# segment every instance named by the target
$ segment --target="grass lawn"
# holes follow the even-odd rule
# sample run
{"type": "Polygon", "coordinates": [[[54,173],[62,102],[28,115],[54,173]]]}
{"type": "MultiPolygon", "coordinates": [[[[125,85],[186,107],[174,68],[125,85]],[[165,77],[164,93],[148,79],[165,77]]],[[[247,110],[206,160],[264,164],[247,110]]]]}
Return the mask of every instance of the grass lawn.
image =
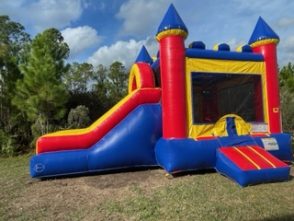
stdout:
{"type": "MultiPolygon", "coordinates": [[[[54,179],[42,181],[30,179],[28,171],[29,155],[12,158],[0,158],[0,220],[238,220],[266,220],[270,221],[283,220],[294,220],[294,181],[293,177],[288,182],[265,184],[241,188],[228,179],[216,173],[212,172],[193,174],[170,178],[165,177],[164,171],[160,169],[79,177],[72,178],[54,179]]],[[[292,166],[292,177],[294,169],[292,166]]]]}

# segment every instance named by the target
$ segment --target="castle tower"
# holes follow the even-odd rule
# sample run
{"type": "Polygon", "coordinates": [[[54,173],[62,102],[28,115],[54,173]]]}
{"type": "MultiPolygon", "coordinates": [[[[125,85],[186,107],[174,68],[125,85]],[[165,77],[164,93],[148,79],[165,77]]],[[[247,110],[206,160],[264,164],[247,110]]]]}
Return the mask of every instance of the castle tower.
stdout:
{"type": "Polygon", "coordinates": [[[281,117],[280,108],[279,85],[278,75],[277,58],[277,45],[279,41],[279,37],[263,19],[260,16],[248,43],[253,48],[253,52],[262,54],[264,58],[266,74],[266,87],[268,103],[269,133],[281,133],[281,117]]]}
{"type": "Polygon", "coordinates": [[[143,62],[147,63],[151,65],[153,62],[153,61],[146,48],[144,47],[146,46],[142,46],[142,47],[135,61],[135,63],[142,62],[143,62]]]}
{"type": "Polygon", "coordinates": [[[163,131],[163,138],[187,138],[187,113],[186,100],[185,77],[185,48],[184,41],[188,34],[188,30],[172,4],[171,4],[166,13],[158,29],[156,37],[159,43],[160,48],[159,49],[162,94],[163,131]]]}

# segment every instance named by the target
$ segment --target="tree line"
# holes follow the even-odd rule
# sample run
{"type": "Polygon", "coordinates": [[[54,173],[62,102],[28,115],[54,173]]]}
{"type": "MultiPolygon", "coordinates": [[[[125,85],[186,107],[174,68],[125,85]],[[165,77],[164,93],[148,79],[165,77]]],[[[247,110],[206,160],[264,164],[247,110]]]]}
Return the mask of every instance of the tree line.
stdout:
{"type": "Polygon", "coordinates": [[[282,120],[283,130],[292,134],[293,136],[294,132],[294,65],[290,61],[289,63],[281,68],[279,72],[280,88],[281,105],[282,115],[282,120]]]}
{"type": "MultiPolygon", "coordinates": [[[[33,148],[36,138],[43,134],[61,129],[85,127],[100,116],[124,96],[127,92],[127,82],[128,74],[125,67],[119,62],[115,62],[108,67],[101,65],[95,67],[87,63],[68,63],[67,61],[70,51],[59,30],[52,28],[46,30],[38,34],[32,39],[21,24],[10,20],[9,16],[0,16],[0,148],[0,155],[12,155],[27,152],[33,148]]],[[[290,63],[280,69],[281,103],[283,118],[283,127],[284,131],[293,133],[294,129],[294,65],[290,63]]]]}
{"type": "Polygon", "coordinates": [[[52,28],[46,30],[38,34],[32,39],[21,24],[10,20],[9,16],[0,16],[0,147],[1,145],[0,154],[9,156],[28,151],[33,148],[36,138],[43,134],[61,129],[85,127],[104,113],[127,93],[127,82],[128,74],[125,67],[119,62],[115,62],[108,67],[101,65],[94,67],[90,64],[86,63],[68,63],[67,61],[70,51],[59,30],[52,28]]]}

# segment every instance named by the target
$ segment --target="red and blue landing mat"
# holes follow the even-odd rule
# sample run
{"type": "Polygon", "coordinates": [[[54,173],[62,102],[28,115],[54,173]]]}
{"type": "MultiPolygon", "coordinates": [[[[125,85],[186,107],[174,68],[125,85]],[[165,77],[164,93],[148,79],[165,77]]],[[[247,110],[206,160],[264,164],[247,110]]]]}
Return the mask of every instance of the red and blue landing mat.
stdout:
{"type": "Polygon", "coordinates": [[[283,181],[289,179],[290,167],[285,163],[281,161],[260,147],[251,145],[249,146],[238,146],[222,147],[217,150],[216,169],[218,172],[234,180],[242,186],[252,185],[254,184],[272,182],[283,181]]]}

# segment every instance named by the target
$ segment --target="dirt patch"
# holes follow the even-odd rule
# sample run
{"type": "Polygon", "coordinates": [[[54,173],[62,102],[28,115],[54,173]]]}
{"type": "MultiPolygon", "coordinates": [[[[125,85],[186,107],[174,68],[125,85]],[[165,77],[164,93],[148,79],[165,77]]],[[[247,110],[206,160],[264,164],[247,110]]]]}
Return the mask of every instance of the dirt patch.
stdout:
{"type": "Polygon", "coordinates": [[[127,187],[134,185],[142,186],[143,185],[150,184],[154,178],[157,182],[162,183],[162,180],[156,178],[164,178],[164,171],[159,169],[154,169],[152,170],[131,171],[127,172],[113,173],[100,175],[96,175],[85,177],[84,176],[84,181],[87,185],[97,189],[103,190],[112,189],[110,190],[117,189],[127,187]]]}
{"type": "Polygon", "coordinates": [[[294,180],[294,166],[292,166],[290,172],[290,174],[294,180]]]}
{"type": "Polygon", "coordinates": [[[10,210],[13,211],[11,218],[17,218],[20,216],[24,218],[24,214],[30,219],[39,220],[61,220],[84,219],[78,214],[87,214],[86,220],[100,220],[97,216],[97,211],[108,199],[118,200],[122,200],[133,195],[138,191],[150,191],[167,184],[172,181],[165,177],[165,172],[161,169],[153,169],[151,170],[146,170],[106,174],[67,178],[43,180],[43,181],[27,178],[24,189],[16,199],[11,201],[10,210]],[[96,214],[91,219],[91,213],[96,214]],[[45,219],[42,214],[47,214],[45,219]]]}

